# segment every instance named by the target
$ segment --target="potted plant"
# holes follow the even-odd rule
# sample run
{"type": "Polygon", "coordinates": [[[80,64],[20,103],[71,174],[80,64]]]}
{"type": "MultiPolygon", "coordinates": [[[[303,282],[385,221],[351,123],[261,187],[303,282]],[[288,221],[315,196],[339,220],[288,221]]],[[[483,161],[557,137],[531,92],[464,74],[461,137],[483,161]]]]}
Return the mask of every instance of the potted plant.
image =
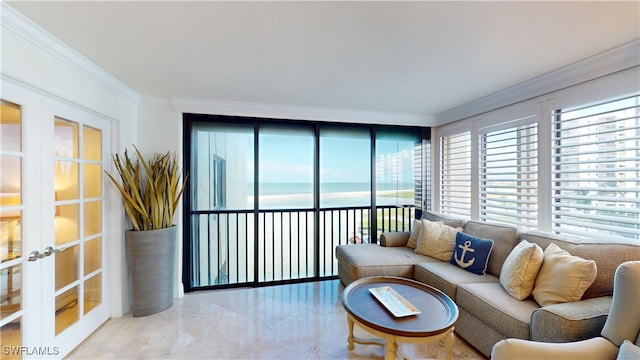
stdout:
{"type": "Polygon", "coordinates": [[[173,305],[173,291],[177,230],[173,223],[173,217],[184,189],[186,178],[181,181],[180,170],[176,157],[170,153],[156,153],[147,159],[143,157],[138,149],[134,146],[136,156],[131,158],[126,149],[123,156],[114,153],[113,161],[120,180],[108,172],[104,171],[122,194],[125,211],[133,228],[126,232],[126,249],[132,289],[132,311],[134,317],[150,315],[164,310],[173,305]]]}

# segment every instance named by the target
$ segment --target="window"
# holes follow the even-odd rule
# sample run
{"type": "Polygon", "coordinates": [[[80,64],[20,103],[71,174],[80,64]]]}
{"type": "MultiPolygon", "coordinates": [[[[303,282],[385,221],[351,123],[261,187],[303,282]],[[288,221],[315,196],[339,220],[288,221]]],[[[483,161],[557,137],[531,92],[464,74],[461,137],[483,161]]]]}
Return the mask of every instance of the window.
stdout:
{"type": "Polygon", "coordinates": [[[537,123],[529,123],[533,117],[517,120],[525,125],[514,126],[510,123],[501,124],[497,130],[488,129],[480,134],[479,147],[479,162],[480,166],[479,183],[480,204],[479,215],[480,220],[502,222],[520,225],[524,228],[536,228],[537,224],[538,184],[537,180],[538,168],[538,146],[537,123]]]}
{"type": "Polygon", "coordinates": [[[620,238],[640,240],[640,97],[638,95],[585,106],[554,110],[550,117],[552,122],[553,156],[552,168],[553,184],[553,196],[552,224],[553,231],[610,240],[620,238]]]}
{"type": "Polygon", "coordinates": [[[471,218],[471,132],[466,132],[440,137],[440,148],[441,152],[440,167],[440,213],[467,218],[471,218]]]}
{"type": "Polygon", "coordinates": [[[376,205],[388,205],[405,206],[410,205],[421,206],[422,184],[421,180],[422,174],[422,151],[420,134],[411,132],[388,129],[376,131],[376,205]]]}
{"type": "Polygon", "coordinates": [[[319,158],[320,169],[320,208],[332,208],[366,206],[371,206],[371,133],[368,127],[356,126],[327,126],[320,126],[320,154],[319,158]]]}

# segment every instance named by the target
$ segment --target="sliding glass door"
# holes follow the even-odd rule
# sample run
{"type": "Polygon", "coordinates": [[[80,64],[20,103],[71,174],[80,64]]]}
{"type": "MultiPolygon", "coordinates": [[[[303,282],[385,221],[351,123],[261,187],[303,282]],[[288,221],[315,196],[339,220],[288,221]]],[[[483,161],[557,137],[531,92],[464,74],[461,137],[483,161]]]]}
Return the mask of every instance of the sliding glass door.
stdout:
{"type": "Polygon", "coordinates": [[[185,114],[185,128],[190,136],[185,142],[185,168],[189,169],[189,195],[185,200],[185,259],[184,282],[187,291],[203,288],[237,286],[265,283],[278,283],[335,276],[337,272],[337,263],[334,256],[335,245],[376,243],[382,231],[395,230],[410,230],[411,222],[422,201],[423,128],[396,128],[369,125],[335,124],[185,114]]]}

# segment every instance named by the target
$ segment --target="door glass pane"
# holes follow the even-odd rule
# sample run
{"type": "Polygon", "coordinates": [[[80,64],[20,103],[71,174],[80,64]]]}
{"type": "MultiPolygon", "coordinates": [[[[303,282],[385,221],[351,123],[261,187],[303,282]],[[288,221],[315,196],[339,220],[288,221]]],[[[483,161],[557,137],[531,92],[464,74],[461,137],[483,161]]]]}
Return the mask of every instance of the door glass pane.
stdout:
{"type": "Polygon", "coordinates": [[[193,198],[192,202],[194,210],[235,209],[253,209],[254,140],[253,127],[231,124],[220,124],[198,123],[193,126],[193,160],[190,174],[193,198]]]}
{"type": "Polygon", "coordinates": [[[77,280],[78,280],[78,255],[79,247],[75,245],[55,254],[55,265],[56,269],[55,286],[56,291],[57,291],[77,280]]]}
{"type": "Polygon", "coordinates": [[[0,291],[0,319],[3,319],[21,310],[22,304],[22,282],[21,265],[16,265],[0,270],[0,284],[1,282],[0,291]]]}
{"type": "Polygon", "coordinates": [[[68,205],[56,205],[55,231],[56,245],[63,244],[72,241],[77,240],[79,236],[79,231],[78,227],[79,219],[79,204],[70,204],[68,205]]]}
{"type": "Polygon", "coordinates": [[[313,188],[314,174],[313,170],[315,147],[315,136],[313,127],[306,126],[302,127],[287,126],[286,128],[279,126],[265,126],[260,129],[259,142],[259,205],[260,209],[300,209],[313,207],[313,188]]]}
{"type": "Polygon", "coordinates": [[[101,179],[102,173],[102,168],[100,164],[84,164],[84,173],[83,177],[84,183],[84,198],[95,198],[101,196],[101,187],[102,183],[101,179]]]}
{"type": "Polygon", "coordinates": [[[102,133],[99,129],[91,128],[93,127],[83,126],[83,159],[87,160],[96,161],[102,161],[102,133]]]}
{"type": "Polygon", "coordinates": [[[101,232],[101,209],[102,201],[93,201],[91,202],[86,202],[84,205],[84,236],[87,237],[101,232]]]}
{"type": "Polygon", "coordinates": [[[22,150],[22,131],[21,110],[21,106],[2,100],[0,106],[0,149],[4,151],[11,151],[18,152],[22,150]]]}
{"type": "Polygon", "coordinates": [[[0,212],[0,232],[2,239],[0,246],[0,261],[4,262],[10,260],[15,259],[20,257],[22,253],[21,228],[21,210],[9,210],[0,212]]]}
{"type": "Polygon", "coordinates": [[[340,127],[325,126],[320,129],[320,205],[322,208],[371,206],[371,136],[368,128],[357,127],[349,128],[344,126],[340,127]]]}
{"type": "Polygon", "coordinates": [[[384,131],[380,130],[376,134],[376,202],[378,206],[394,205],[399,206],[415,204],[415,185],[420,179],[421,158],[420,147],[421,140],[419,131],[413,130],[390,130],[384,131]]]}
{"type": "Polygon", "coordinates": [[[79,318],[78,295],[78,287],[76,286],[55,297],[55,334],[58,335],[68,327],[77,322],[79,318]]]}
{"type": "Polygon", "coordinates": [[[101,303],[102,295],[102,279],[101,274],[97,274],[97,275],[85,281],[84,292],[84,314],[86,314],[101,303]]]}
{"type": "Polygon", "coordinates": [[[22,318],[19,317],[14,320],[4,325],[0,330],[0,344],[2,344],[3,351],[2,355],[2,359],[22,359],[20,348],[22,344],[21,327],[21,322],[22,318]]]}
{"type": "Polygon", "coordinates": [[[54,142],[55,148],[55,157],[74,158],[78,158],[78,124],[61,118],[55,117],[54,132],[55,138],[54,142]]]}
{"type": "Polygon", "coordinates": [[[77,162],[65,161],[55,161],[54,178],[55,200],[61,201],[78,199],[79,193],[78,170],[78,166],[77,162]]]}
{"type": "Polygon", "coordinates": [[[97,270],[101,268],[102,262],[102,243],[101,238],[98,238],[87,241],[85,244],[84,253],[84,275],[86,276],[97,270]]]}

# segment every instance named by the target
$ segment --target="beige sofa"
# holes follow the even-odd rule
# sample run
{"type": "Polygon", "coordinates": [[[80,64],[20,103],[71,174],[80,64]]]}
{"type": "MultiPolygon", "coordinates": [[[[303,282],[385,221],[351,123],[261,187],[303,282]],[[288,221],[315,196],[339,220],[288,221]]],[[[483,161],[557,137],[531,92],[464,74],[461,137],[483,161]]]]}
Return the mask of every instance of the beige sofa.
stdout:
{"type": "Polygon", "coordinates": [[[611,303],[615,270],[623,261],[640,260],[640,245],[630,244],[600,243],[594,240],[573,238],[534,231],[519,233],[517,227],[476,221],[465,221],[444,216],[431,212],[423,212],[423,219],[447,224],[455,227],[462,226],[465,233],[479,238],[492,239],[494,243],[488,262],[487,275],[476,275],[450,263],[415,253],[413,249],[405,246],[409,237],[409,232],[383,233],[379,244],[340,245],[336,249],[339,279],[346,285],[361,277],[388,275],[415,279],[441,290],[451,297],[458,305],[460,314],[455,326],[456,333],[488,357],[495,343],[503,339],[512,338],[551,342],[566,342],[586,339],[598,336],[604,325],[611,303]],[[551,305],[542,307],[531,297],[519,301],[508,294],[501,285],[499,277],[503,264],[512,249],[522,240],[537,244],[544,250],[551,242],[573,255],[596,261],[597,277],[579,301],[551,305]]]}

